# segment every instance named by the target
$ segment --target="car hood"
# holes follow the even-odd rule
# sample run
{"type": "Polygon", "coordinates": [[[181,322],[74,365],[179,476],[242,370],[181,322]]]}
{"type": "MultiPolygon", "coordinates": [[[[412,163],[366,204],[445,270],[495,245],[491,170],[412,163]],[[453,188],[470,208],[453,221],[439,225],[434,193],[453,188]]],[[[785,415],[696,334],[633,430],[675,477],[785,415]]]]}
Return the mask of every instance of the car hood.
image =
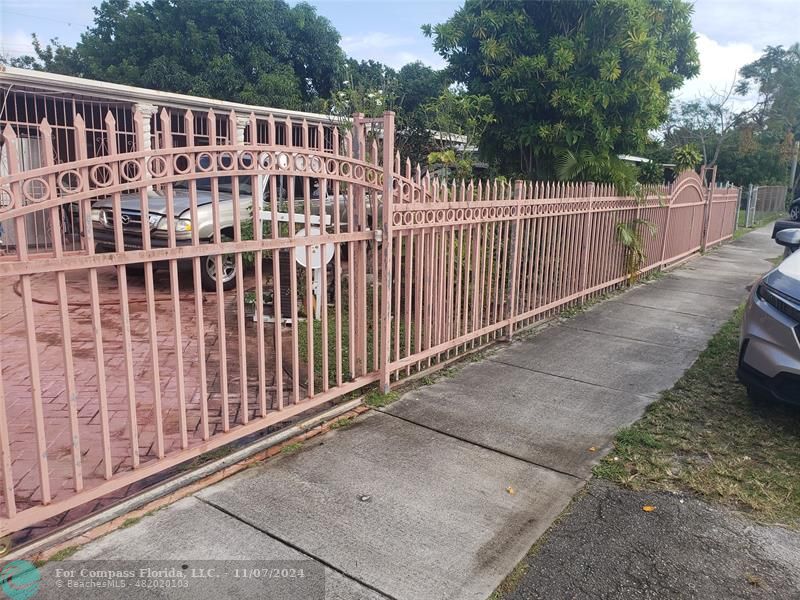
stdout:
{"type": "Polygon", "coordinates": [[[788,257],[775,269],[766,275],[763,281],[771,288],[790,298],[800,302],[800,251],[796,251],[788,257]]]}
{"type": "MultiPolygon", "coordinates": [[[[173,205],[176,216],[190,209],[190,198],[188,189],[177,188],[173,190],[173,205]]],[[[159,214],[166,214],[167,197],[159,194],[152,190],[148,190],[148,204],[149,212],[159,214]]],[[[121,210],[138,212],[140,208],[140,197],[138,193],[121,194],[121,210]]],[[[197,190],[196,194],[198,207],[212,202],[212,195],[210,191],[197,190]]],[[[113,208],[113,198],[103,198],[93,203],[93,208],[113,208]]],[[[219,192],[219,201],[232,201],[232,194],[224,192],[219,192]]],[[[239,196],[243,206],[249,206],[251,197],[243,194],[239,196]]]]}

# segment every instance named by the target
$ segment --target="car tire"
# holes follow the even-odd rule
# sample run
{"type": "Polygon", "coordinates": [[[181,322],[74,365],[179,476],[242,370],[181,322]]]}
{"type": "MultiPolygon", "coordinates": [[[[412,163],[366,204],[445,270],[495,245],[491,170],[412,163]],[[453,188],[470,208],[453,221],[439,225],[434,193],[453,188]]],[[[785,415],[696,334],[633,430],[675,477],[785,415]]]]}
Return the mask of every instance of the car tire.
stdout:
{"type": "Polygon", "coordinates": [[[790,207],[789,215],[791,220],[796,221],[800,221],[800,204],[796,204],[790,207]]]}
{"type": "MultiPolygon", "coordinates": [[[[216,263],[216,255],[201,257],[201,284],[204,291],[213,292],[217,290],[216,263]]],[[[237,281],[236,263],[235,254],[229,254],[220,256],[223,274],[222,283],[222,289],[226,291],[233,289],[237,281]]]]}
{"type": "Polygon", "coordinates": [[[747,395],[751,402],[760,404],[768,401],[769,399],[762,389],[751,385],[747,387],[747,395]]]}

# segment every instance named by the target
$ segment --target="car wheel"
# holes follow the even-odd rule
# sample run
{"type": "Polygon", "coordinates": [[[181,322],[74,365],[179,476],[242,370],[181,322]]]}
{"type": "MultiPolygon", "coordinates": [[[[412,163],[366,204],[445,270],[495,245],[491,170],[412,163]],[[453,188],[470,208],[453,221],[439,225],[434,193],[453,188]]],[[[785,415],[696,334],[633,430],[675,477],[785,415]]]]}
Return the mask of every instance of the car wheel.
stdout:
{"type": "Polygon", "coordinates": [[[790,209],[789,215],[791,219],[792,220],[796,221],[800,221],[800,204],[794,204],[790,209]]]}
{"type": "Polygon", "coordinates": [[[762,403],[768,401],[769,399],[762,389],[752,385],[747,387],[747,393],[748,397],[752,402],[757,403],[762,403]]]}
{"type": "MultiPolygon", "coordinates": [[[[212,255],[201,258],[201,280],[202,286],[205,291],[216,291],[217,287],[217,257],[212,255]]],[[[237,273],[236,270],[236,260],[234,254],[227,254],[219,257],[221,265],[221,281],[223,290],[231,290],[236,284],[237,273]]]]}

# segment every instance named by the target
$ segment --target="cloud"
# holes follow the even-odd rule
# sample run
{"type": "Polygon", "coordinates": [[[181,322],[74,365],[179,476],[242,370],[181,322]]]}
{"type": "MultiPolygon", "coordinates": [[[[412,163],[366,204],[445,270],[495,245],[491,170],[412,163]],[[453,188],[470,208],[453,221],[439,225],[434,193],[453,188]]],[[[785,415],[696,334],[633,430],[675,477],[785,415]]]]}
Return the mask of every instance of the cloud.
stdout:
{"type": "MultiPolygon", "coordinates": [[[[687,81],[676,95],[677,99],[685,101],[700,97],[707,97],[726,92],[730,87],[737,75],[740,68],[758,58],[761,54],[752,44],[742,42],[720,43],[702,33],[697,35],[697,46],[700,59],[700,74],[693,79],[687,81]]],[[[735,103],[739,108],[750,107],[753,103],[755,98],[737,98],[735,103]]]]}
{"type": "Polygon", "coordinates": [[[797,41],[797,24],[800,20],[800,2],[795,0],[699,0],[694,3],[693,25],[695,29],[722,43],[746,41],[761,51],[768,45],[787,45],[797,41]]]}
{"type": "Polygon", "coordinates": [[[347,55],[359,60],[375,60],[397,69],[411,62],[420,61],[434,68],[441,68],[446,65],[443,60],[433,52],[429,43],[421,43],[420,39],[410,36],[404,36],[381,32],[371,32],[361,35],[347,35],[342,38],[341,46],[347,55]]]}
{"type": "Polygon", "coordinates": [[[9,33],[3,32],[0,42],[0,54],[13,57],[25,55],[30,55],[34,54],[34,49],[31,40],[31,35],[20,30],[9,33]]]}

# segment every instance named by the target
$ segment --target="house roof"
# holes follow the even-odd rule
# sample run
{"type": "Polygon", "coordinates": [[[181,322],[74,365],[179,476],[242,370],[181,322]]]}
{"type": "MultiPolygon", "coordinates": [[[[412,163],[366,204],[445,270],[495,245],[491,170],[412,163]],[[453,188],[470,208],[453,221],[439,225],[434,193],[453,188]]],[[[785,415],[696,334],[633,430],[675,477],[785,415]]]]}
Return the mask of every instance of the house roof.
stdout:
{"type": "Polygon", "coordinates": [[[161,91],[69,76],[0,65],[0,85],[25,88],[37,91],[42,90],[69,95],[91,96],[109,100],[134,103],[145,103],[201,111],[213,110],[228,113],[233,110],[238,114],[245,115],[253,113],[259,116],[288,117],[299,120],[319,121],[332,119],[329,115],[252,105],[161,91]]]}

